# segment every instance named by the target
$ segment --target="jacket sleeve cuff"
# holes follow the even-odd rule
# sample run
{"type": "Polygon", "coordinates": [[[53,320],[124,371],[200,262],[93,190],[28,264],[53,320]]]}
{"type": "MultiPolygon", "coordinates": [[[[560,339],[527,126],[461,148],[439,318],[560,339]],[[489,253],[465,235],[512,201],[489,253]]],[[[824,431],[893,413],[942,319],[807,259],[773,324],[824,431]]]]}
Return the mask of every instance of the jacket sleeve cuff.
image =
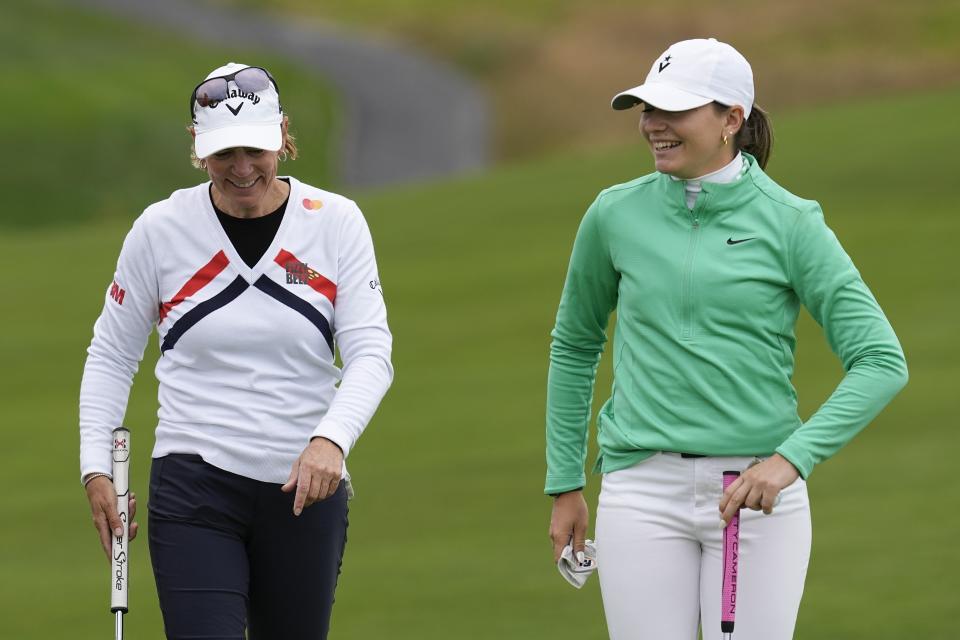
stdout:
{"type": "Polygon", "coordinates": [[[349,431],[341,425],[330,421],[322,421],[311,435],[311,439],[315,437],[322,437],[329,440],[337,445],[343,452],[344,460],[348,456],[354,441],[349,431]]]}
{"type": "Polygon", "coordinates": [[[80,478],[82,483],[83,478],[92,473],[105,473],[112,476],[112,449],[105,446],[95,447],[91,446],[82,448],[80,458],[80,478]]]}
{"type": "Polygon", "coordinates": [[[547,496],[584,488],[586,483],[586,475],[582,473],[576,476],[547,476],[544,492],[547,496]]]}
{"type": "Polygon", "coordinates": [[[776,449],[776,453],[780,454],[796,468],[802,478],[806,481],[812,471],[814,464],[815,464],[811,457],[795,446],[792,446],[788,441],[776,449]]]}

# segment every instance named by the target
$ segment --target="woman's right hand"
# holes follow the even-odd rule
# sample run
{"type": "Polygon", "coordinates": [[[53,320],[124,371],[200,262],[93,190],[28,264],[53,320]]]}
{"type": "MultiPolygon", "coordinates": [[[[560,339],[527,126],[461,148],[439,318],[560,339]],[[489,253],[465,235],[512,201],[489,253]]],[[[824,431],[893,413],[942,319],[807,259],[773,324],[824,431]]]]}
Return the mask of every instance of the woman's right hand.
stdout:
{"type": "MultiPolygon", "coordinates": [[[[103,476],[93,478],[87,483],[85,488],[91,510],[94,525],[98,532],[101,544],[108,560],[110,560],[112,537],[118,531],[122,532],[122,522],[117,509],[117,498],[114,486],[110,478],[103,476]]],[[[136,512],[136,495],[131,492],[129,505],[130,517],[129,540],[133,540],[136,536],[138,529],[138,525],[134,520],[136,512]]]]}
{"type": "Polygon", "coordinates": [[[589,511],[581,489],[560,494],[555,498],[552,511],[549,533],[554,549],[554,562],[558,561],[564,547],[568,544],[572,544],[574,555],[584,551],[586,534],[589,518],[589,511]]]}

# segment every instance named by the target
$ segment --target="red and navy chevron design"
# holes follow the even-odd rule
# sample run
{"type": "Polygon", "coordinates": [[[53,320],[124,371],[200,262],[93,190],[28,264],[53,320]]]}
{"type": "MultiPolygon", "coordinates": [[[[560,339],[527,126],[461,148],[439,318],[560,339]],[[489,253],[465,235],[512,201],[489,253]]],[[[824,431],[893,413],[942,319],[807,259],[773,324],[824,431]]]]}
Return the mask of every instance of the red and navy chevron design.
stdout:
{"type": "MultiPolygon", "coordinates": [[[[252,285],[239,274],[229,285],[212,297],[199,303],[174,322],[164,336],[161,346],[161,354],[173,348],[184,333],[208,315],[234,301],[252,285]]],[[[315,306],[263,274],[255,281],[252,286],[278,302],[301,314],[319,330],[332,354],[334,350],[333,335],[328,318],[315,306]]],[[[161,304],[159,322],[166,318],[171,309],[197,293],[215,279],[228,266],[229,260],[221,250],[205,265],[198,270],[169,301],[161,304]]],[[[307,269],[308,276],[306,284],[326,298],[333,306],[335,302],[337,285],[313,269],[307,269]]],[[[292,262],[303,264],[290,252],[282,248],[273,261],[283,267],[292,262]]]]}

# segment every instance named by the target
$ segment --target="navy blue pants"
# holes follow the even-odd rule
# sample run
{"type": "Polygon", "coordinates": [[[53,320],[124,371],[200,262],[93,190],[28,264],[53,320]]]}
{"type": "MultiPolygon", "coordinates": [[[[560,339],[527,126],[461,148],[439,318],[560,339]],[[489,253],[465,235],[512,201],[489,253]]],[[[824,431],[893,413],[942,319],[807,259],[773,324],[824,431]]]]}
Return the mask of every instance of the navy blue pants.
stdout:
{"type": "Polygon", "coordinates": [[[173,640],[319,640],[327,637],[336,584],[346,540],[347,516],[346,490],[342,483],[332,497],[306,508],[298,518],[292,514],[293,495],[280,492],[280,485],[257,481],[213,467],[196,455],[173,454],[153,460],[151,471],[148,524],[151,559],[167,638],[173,640]]]}

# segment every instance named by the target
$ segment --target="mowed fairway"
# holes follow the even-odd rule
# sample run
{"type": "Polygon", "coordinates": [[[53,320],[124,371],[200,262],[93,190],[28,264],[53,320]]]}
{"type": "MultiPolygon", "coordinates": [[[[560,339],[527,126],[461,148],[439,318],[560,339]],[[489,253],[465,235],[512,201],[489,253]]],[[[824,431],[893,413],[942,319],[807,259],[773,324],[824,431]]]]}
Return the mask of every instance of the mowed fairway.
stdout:
{"type": "MultiPolygon", "coordinates": [[[[477,178],[436,186],[357,195],[374,232],[395,340],[396,382],[349,462],[357,489],[331,637],[351,640],[485,638],[599,639],[605,637],[597,581],[577,593],[552,568],[547,534],[550,500],[542,496],[544,387],[549,334],[573,236],[583,211],[600,188],[649,171],[649,160],[637,146],[510,167],[477,178]]],[[[951,258],[960,229],[954,197],[959,90],[785,114],[773,114],[778,140],[769,172],[796,193],[821,200],[828,218],[887,312],[907,352],[911,383],[882,416],[836,458],[816,469],[811,479],[815,546],[797,636],[803,639],[956,638],[960,482],[948,463],[957,446],[959,276],[951,258]]],[[[77,395],[84,354],[128,221],[4,233],[0,241],[0,278],[3,294],[2,374],[3,525],[0,529],[0,638],[93,638],[109,635],[108,566],[100,553],[77,476],[77,395]]],[[[145,498],[155,413],[155,336],[135,388],[126,422],[133,430],[132,486],[145,498]]],[[[796,380],[805,416],[820,404],[842,373],[807,316],[802,323],[796,380]]],[[[134,544],[128,638],[163,638],[144,536],[134,544]]],[[[603,400],[610,383],[606,360],[596,396],[603,400]]],[[[182,184],[151,184],[147,194],[165,193],[182,184]]],[[[307,182],[320,180],[291,164],[291,170],[307,182]]]]}

